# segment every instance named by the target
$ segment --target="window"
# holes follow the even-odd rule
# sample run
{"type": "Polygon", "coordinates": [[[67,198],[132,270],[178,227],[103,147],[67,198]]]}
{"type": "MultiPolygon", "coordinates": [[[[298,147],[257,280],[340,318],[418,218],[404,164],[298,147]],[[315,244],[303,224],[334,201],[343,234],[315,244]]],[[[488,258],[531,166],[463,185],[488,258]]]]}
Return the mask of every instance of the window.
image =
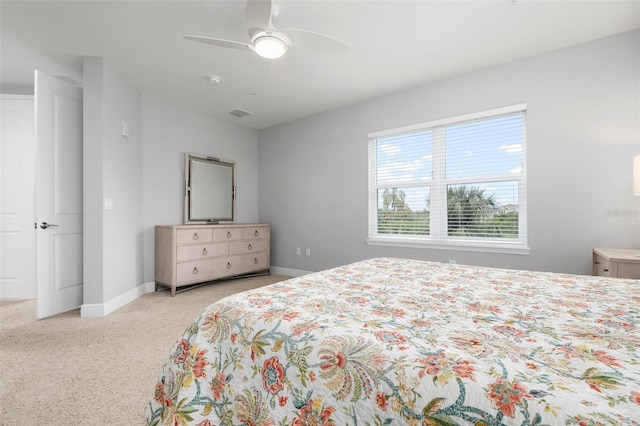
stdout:
{"type": "Polygon", "coordinates": [[[527,253],[526,210],[525,105],[510,107],[369,134],[369,244],[422,246],[518,253],[527,253]]]}

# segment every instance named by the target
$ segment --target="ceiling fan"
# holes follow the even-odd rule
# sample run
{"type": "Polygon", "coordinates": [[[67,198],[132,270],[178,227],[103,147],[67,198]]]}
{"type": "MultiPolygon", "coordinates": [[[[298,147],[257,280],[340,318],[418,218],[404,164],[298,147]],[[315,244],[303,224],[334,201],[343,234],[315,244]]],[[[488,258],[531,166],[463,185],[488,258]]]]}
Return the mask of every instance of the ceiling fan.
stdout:
{"type": "Polygon", "coordinates": [[[274,59],[283,56],[290,46],[319,51],[334,52],[350,52],[350,47],[345,43],[330,36],[306,30],[291,28],[276,29],[272,23],[272,0],[247,0],[245,18],[248,29],[249,43],[237,41],[193,35],[184,35],[183,37],[188,40],[205,43],[221,47],[243,50],[250,50],[265,58],[274,59]]]}

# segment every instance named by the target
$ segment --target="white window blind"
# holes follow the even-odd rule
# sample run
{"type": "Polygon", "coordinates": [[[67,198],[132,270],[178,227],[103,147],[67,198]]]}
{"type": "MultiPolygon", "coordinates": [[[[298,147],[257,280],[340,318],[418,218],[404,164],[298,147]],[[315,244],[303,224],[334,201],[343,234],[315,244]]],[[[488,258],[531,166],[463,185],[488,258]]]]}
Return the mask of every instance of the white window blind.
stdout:
{"type": "Polygon", "coordinates": [[[511,107],[369,134],[369,242],[384,244],[421,244],[446,246],[516,250],[526,248],[526,212],[525,105],[511,107]]]}

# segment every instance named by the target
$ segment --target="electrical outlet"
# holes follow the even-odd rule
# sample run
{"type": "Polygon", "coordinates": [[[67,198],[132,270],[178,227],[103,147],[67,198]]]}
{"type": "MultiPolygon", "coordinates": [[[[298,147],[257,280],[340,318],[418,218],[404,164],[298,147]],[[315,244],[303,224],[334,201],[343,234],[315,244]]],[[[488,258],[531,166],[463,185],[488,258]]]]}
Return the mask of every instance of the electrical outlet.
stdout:
{"type": "Polygon", "coordinates": [[[312,249],[308,248],[306,250],[306,256],[311,256],[311,250],[312,249]]]}
{"type": "Polygon", "coordinates": [[[457,261],[453,259],[450,259],[449,262],[451,264],[457,264],[457,261]]]}
{"type": "Polygon", "coordinates": [[[298,247],[296,249],[296,255],[299,256],[301,255],[301,249],[302,248],[298,247]]]}

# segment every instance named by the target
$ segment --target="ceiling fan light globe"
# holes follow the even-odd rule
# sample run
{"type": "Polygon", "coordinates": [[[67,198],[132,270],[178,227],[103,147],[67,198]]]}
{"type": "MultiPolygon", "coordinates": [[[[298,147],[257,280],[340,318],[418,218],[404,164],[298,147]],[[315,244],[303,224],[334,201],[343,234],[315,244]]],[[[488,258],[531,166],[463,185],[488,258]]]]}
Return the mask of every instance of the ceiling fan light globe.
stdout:
{"type": "Polygon", "coordinates": [[[276,59],[281,57],[287,52],[288,48],[287,44],[279,38],[271,35],[266,35],[255,38],[253,42],[254,49],[257,54],[262,57],[270,59],[276,59]]]}

